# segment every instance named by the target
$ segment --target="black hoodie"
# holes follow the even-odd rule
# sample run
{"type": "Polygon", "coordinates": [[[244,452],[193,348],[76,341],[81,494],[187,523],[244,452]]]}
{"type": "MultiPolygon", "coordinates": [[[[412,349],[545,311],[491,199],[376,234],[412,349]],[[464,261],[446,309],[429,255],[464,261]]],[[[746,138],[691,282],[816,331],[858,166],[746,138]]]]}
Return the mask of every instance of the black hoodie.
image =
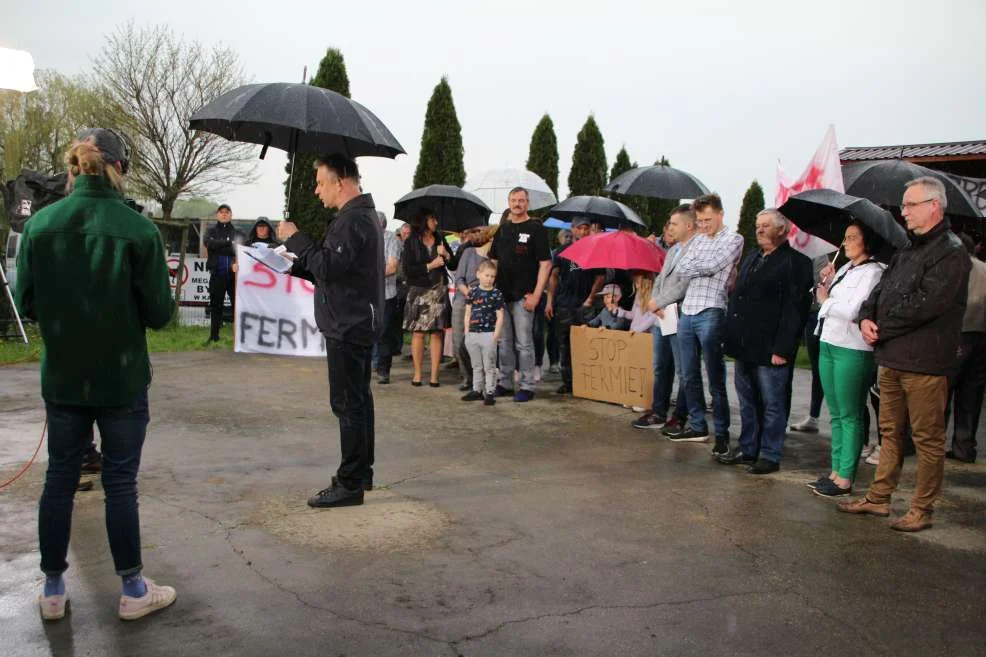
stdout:
{"type": "Polygon", "coordinates": [[[262,242],[272,247],[278,246],[280,243],[276,238],[276,233],[271,223],[265,219],[259,219],[252,228],[246,241],[246,245],[251,245],[258,242],[262,242]],[[268,229],[268,234],[267,238],[262,239],[258,237],[257,230],[260,225],[266,225],[268,229]]]}
{"type": "Polygon", "coordinates": [[[327,338],[369,347],[377,342],[382,334],[382,313],[384,302],[384,240],[372,198],[368,193],[354,198],[342,207],[329,225],[321,244],[316,244],[308,235],[298,232],[286,241],[284,246],[298,257],[291,274],[313,281],[316,286],[314,306],[316,323],[327,338]]]}

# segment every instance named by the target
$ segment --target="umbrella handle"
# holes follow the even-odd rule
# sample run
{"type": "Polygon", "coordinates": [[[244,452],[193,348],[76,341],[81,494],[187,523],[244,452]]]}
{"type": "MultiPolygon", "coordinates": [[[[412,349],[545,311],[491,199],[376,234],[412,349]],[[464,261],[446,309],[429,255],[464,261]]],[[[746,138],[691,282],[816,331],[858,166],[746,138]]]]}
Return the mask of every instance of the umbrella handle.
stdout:
{"type": "Polygon", "coordinates": [[[269,132],[265,134],[265,140],[263,144],[259,159],[264,160],[271,142],[273,138],[269,132]]]}

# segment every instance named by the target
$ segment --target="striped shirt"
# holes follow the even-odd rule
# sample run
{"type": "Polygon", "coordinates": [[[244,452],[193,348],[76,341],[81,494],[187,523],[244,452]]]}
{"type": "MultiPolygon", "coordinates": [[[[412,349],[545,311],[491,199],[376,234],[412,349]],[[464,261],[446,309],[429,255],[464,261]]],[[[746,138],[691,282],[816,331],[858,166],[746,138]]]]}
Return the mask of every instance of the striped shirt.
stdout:
{"type": "Polygon", "coordinates": [[[725,310],[727,306],[727,289],[732,278],[735,267],[741,256],[744,243],[742,236],[724,226],[717,234],[711,237],[704,234],[696,234],[690,242],[689,248],[678,263],[675,272],[681,278],[690,280],[686,294],[680,309],[684,314],[695,315],[709,308],[719,308],[725,310]]]}

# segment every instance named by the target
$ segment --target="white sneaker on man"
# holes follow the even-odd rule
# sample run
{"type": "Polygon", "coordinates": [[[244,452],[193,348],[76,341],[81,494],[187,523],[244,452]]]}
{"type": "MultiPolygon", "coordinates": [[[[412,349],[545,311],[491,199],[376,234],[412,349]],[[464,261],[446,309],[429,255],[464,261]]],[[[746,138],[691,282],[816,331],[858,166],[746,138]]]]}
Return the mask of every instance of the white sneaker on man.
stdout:
{"type": "Polygon", "coordinates": [[[860,455],[860,459],[865,459],[871,455],[876,445],[867,443],[863,446],[860,455]]]}
{"type": "Polygon", "coordinates": [[[874,466],[879,464],[880,449],[880,445],[874,446],[872,451],[865,459],[865,463],[869,464],[874,466]]]}
{"type": "Polygon", "coordinates": [[[123,620],[134,620],[169,606],[176,601],[176,592],[174,588],[169,586],[158,585],[148,578],[143,577],[147,589],[145,595],[141,597],[134,597],[121,595],[119,606],[119,617],[123,620]]]}
{"type": "Polygon", "coordinates": [[[799,423],[790,425],[789,429],[793,431],[805,433],[818,433],[819,429],[818,424],[818,418],[808,416],[799,423]]]}

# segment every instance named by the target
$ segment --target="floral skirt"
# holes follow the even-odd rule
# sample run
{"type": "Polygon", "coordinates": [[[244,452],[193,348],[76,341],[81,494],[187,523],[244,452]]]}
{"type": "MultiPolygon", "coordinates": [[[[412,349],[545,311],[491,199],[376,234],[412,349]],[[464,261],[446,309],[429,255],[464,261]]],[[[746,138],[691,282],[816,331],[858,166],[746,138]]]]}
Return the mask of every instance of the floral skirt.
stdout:
{"type": "Polygon", "coordinates": [[[409,287],[404,317],[404,330],[415,332],[427,332],[442,331],[451,326],[451,307],[447,288],[444,282],[433,287],[423,287],[413,286],[409,287]]]}

